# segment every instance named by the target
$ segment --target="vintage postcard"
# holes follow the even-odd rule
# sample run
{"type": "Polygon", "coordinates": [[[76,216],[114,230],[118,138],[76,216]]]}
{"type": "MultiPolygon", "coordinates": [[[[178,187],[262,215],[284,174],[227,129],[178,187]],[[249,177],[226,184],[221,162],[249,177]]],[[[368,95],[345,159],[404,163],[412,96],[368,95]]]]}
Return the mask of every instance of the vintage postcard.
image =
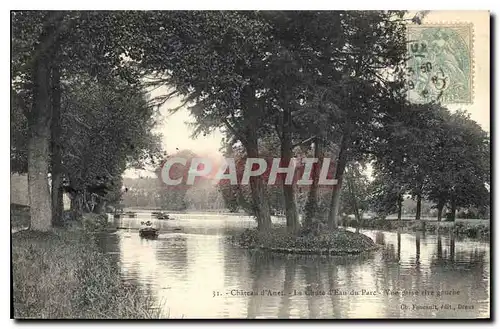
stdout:
{"type": "Polygon", "coordinates": [[[490,12],[484,11],[64,11],[11,11],[11,103],[10,118],[12,319],[487,319],[491,318],[490,237],[491,203],[490,69],[490,12]]]}

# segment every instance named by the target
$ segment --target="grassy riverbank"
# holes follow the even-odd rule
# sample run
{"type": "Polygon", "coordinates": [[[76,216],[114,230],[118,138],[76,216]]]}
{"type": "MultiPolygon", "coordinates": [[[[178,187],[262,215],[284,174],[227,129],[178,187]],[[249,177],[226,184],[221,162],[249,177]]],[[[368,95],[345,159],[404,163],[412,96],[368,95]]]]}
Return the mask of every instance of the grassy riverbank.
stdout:
{"type": "Polygon", "coordinates": [[[81,229],[76,230],[63,230],[44,233],[25,231],[12,234],[12,257],[14,318],[43,318],[48,319],[71,318],[102,319],[147,318],[159,318],[159,312],[152,308],[152,300],[144,296],[138,288],[132,284],[123,282],[120,277],[119,270],[110,260],[107,256],[98,251],[92,235],[81,229]]]}
{"type": "Polygon", "coordinates": [[[372,239],[362,234],[348,231],[340,229],[330,232],[319,233],[314,235],[310,234],[303,234],[295,235],[287,233],[285,228],[278,227],[265,232],[259,232],[254,229],[247,229],[244,232],[229,238],[230,242],[241,247],[253,249],[262,249],[277,252],[297,254],[321,254],[332,255],[357,254],[365,251],[374,250],[376,246],[372,239]]]}
{"type": "MultiPolygon", "coordinates": [[[[400,221],[380,219],[374,219],[372,220],[365,220],[360,226],[362,228],[369,229],[386,230],[390,231],[399,229],[408,232],[422,231],[440,233],[452,233],[469,237],[478,238],[489,238],[490,234],[490,226],[488,221],[477,220],[471,221],[462,220],[454,222],[450,221],[400,221]]],[[[354,227],[358,227],[359,225],[356,220],[351,219],[342,221],[342,226],[354,227]]]]}

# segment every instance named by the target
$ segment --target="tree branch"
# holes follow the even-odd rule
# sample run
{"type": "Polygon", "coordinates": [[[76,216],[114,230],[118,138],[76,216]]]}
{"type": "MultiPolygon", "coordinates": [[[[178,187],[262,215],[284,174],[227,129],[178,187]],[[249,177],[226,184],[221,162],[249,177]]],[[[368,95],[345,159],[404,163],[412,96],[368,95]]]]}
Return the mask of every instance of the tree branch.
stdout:
{"type": "Polygon", "coordinates": [[[300,142],[292,145],[292,149],[298,146],[305,144],[310,141],[317,137],[317,135],[314,135],[310,137],[304,140],[303,140],[300,142]]]}
{"type": "Polygon", "coordinates": [[[242,143],[247,144],[247,140],[233,127],[227,118],[222,118],[222,120],[225,125],[231,132],[235,137],[239,139],[242,143]]]}

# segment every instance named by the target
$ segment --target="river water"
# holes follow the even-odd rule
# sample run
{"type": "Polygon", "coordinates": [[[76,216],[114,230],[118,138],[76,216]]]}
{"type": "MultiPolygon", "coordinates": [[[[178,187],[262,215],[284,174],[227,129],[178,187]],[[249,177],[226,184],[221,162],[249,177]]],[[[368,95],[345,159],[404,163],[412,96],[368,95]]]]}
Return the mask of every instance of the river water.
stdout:
{"type": "Polygon", "coordinates": [[[146,294],[152,295],[162,310],[162,316],[172,318],[471,318],[490,317],[490,247],[488,242],[469,239],[460,239],[453,236],[417,233],[403,233],[369,230],[361,230],[382,247],[378,250],[365,255],[345,257],[290,256],[237,248],[226,243],[224,236],[255,226],[255,221],[249,217],[215,214],[177,214],[174,221],[153,221],[150,213],[142,212],[137,217],[114,220],[117,226],[129,228],[101,235],[98,240],[101,248],[115,260],[120,268],[123,279],[136,282],[146,294]],[[161,230],[157,240],[140,239],[137,229],[141,221],[151,220],[161,230]]]}

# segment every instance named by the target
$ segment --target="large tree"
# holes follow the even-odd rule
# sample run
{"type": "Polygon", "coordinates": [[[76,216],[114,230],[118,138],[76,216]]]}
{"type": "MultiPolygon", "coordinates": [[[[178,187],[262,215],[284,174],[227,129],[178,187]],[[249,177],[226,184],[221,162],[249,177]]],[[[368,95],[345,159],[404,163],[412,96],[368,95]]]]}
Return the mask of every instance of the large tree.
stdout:
{"type": "Polygon", "coordinates": [[[444,109],[439,113],[442,119],[442,126],[437,144],[434,148],[435,157],[431,159],[432,165],[428,173],[429,180],[426,189],[427,198],[435,202],[438,212],[438,220],[441,220],[444,206],[449,205],[451,219],[455,219],[457,207],[486,209],[490,202],[490,144],[488,134],[462,110],[452,113],[444,109]]]}
{"type": "MultiPolygon", "coordinates": [[[[268,75],[265,54],[270,43],[269,26],[259,18],[257,12],[198,12],[175,12],[145,13],[144,28],[148,42],[137,44],[142,53],[136,57],[146,69],[154,69],[161,77],[154,83],[162,82],[174,88],[173,94],[184,96],[186,103],[192,102],[191,111],[199,125],[197,130],[206,133],[218,127],[231,132],[243,145],[248,157],[257,159],[260,155],[258,143],[259,137],[259,128],[265,126],[266,116],[264,100],[259,96],[265,85],[262,80],[268,75]]],[[[270,211],[266,196],[265,187],[262,177],[251,177],[250,182],[253,204],[258,223],[259,229],[266,229],[271,226],[270,211]]]]}
{"type": "Polygon", "coordinates": [[[401,217],[402,196],[406,193],[416,199],[415,219],[420,220],[423,198],[435,202],[438,212],[438,220],[441,220],[444,207],[448,205],[452,219],[458,207],[485,207],[489,202],[489,136],[473,121],[465,113],[460,111],[453,113],[439,104],[431,103],[422,105],[407,104],[384,119],[385,123],[376,134],[378,142],[372,149],[375,161],[373,164],[375,180],[372,190],[372,204],[376,211],[384,215],[398,210],[398,218],[401,217]]]}
{"type": "Polygon", "coordinates": [[[363,218],[364,212],[368,210],[369,200],[369,183],[368,178],[364,172],[366,168],[362,163],[352,162],[346,167],[346,183],[343,187],[344,190],[341,196],[342,198],[340,213],[353,214],[358,222],[357,230],[363,223],[363,218]]]}
{"type": "Polygon", "coordinates": [[[149,103],[146,97],[145,92],[119,79],[102,83],[79,78],[67,87],[68,91],[63,99],[62,124],[63,172],[71,192],[73,210],[77,213],[83,210],[92,211],[100,211],[106,200],[107,192],[115,188],[119,178],[126,168],[143,168],[145,164],[157,161],[161,153],[159,137],[151,132],[156,124],[155,115],[155,110],[149,103]]]}
{"type": "Polygon", "coordinates": [[[385,124],[379,128],[376,134],[378,141],[377,145],[373,148],[376,161],[374,165],[375,174],[381,179],[389,180],[382,184],[383,188],[377,192],[390,193],[384,196],[389,200],[394,199],[400,205],[402,195],[408,193],[417,200],[415,219],[419,220],[421,216],[422,199],[425,195],[426,188],[429,183],[429,175],[434,169],[435,161],[439,156],[440,137],[443,127],[441,113],[444,109],[439,104],[429,104],[417,105],[405,103],[397,110],[390,113],[384,120],[385,124]]]}
{"type": "Polygon", "coordinates": [[[100,80],[113,79],[115,75],[125,76],[131,83],[137,82],[124,60],[129,48],[126,46],[135,35],[131,31],[136,27],[132,23],[135,15],[128,12],[109,12],[87,11],[70,12],[64,11],[14,11],[11,16],[12,30],[12,85],[17,102],[24,111],[27,123],[27,161],[32,229],[47,230],[57,221],[62,208],[61,178],[62,170],[60,114],[63,81],[84,72],[100,80]],[[48,183],[49,170],[52,175],[52,199],[51,201],[48,183]]]}
{"type": "MultiPolygon", "coordinates": [[[[153,42],[140,46],[142,52],[137,58],[145,68],[155,68],[165,83],[174,87],[175,92],[196,103],[191,109],[203,131],[219,128],[227,129],[243,144],[249,157],[259,157],[258,140],[263,130],[273,125],[280,138],[281,154],[285,161],[293,155],[295,125],[308,126],[298,119],[304,112],[314,110],[313,119],[324,118],[325,125],[317,124],[324,133],[317,138],[318,130],[312,130],[296,139],[315,137],[318,147],[325,139],[337,153],[336,157],[338,186],[333,190],[329,220],[330,227],[335,227],[344,168],[352,155],[358,153],[357,146],[368,138],[367,128],[374,125],[386,106],[387,101],[397,96],[402,83],[396,79],[405,54],[405,31],[402,12],[374,12],[217,12],[145,13],[148,29],[147,38],[153,42]]],[[[270,226],[269,211],[262,179],[257,177],[251,180],[252,193],[260,228],[270,226]]],[[[293,186],[284,185],[284,192],[289,225],[294,226],[297,220],[293,186]]],[[[314,188],[309,202],[314,210],[314,188]]]]}
{"type": "MultiPolygon", "coordinates": [[[[388,104],[399,98],[403,85],[398,78],[401,74],[400,67],[404,64],[405,44],[405,26],[403,20],[403,12],[384,12],[380,11],[362,12],[340,12],[330,12],[308,13],[300,23],[295,23],[283,36],[290,46],[293,60],[300,61],[297,70],[301,74],[297,76],[302,82],[292,100],[298,98],[303,109],[309,110],[317,129],[310,129],[310,136],[315,138],[316,153],[320,158],[323,154],[322,145],[335,154],[334,159],[336,167],[335,177],[338,182],[332,192],[328,223],[331,228],[336,227],[344,170],[349,161],[358,159],[363,154],[367,141],[371,140],[370,132],[387,110],[388,104]]],[[[308,218],[313,217],[316,194],[316,187],[311,190],[308,218]]]]}
{"type": "Polygon", "coordinates": [[[52,219],[50,194],[48,180],[50,157],[51,124],[52,114],[51,89],[51,76],[52,62],[61,34],[65,28],[63,24],[64,14],[60,12],[12,12],[12,20],[13,42],[12,75],[13,89],[19,104],[24,113],[27,123],[27,163],[29,198],[30,202],[31,228],[37,230],[46,230],[50,228],[52,219]]]}

